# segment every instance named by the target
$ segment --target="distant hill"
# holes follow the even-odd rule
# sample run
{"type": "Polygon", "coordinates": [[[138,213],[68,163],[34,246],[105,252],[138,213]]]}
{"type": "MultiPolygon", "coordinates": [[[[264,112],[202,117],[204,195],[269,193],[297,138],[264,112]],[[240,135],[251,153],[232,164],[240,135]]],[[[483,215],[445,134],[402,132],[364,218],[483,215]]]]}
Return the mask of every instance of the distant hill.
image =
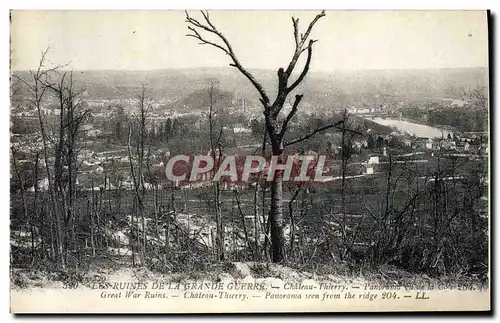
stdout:
{"type": "MultiPolygon", "coordinates": [[[[321,105],[330,104],[350,104],[353,100],[357,101],[366,99],[372,101],[375,96],[385,102],[389,98],[423,98],[457,97],[463,88],[488,87],[488,68],[447,68],[445,69],[342,71],[329,73],[323,72],[310,72],[297,91],[305,94],[304,102],[321,105]]],[[[207,88],[210,80],[217,80],[221,90],[238,97],[244,97],[250,102],[258,103],[258,94],[246,78],[235,69],[229,68],[206,68],[174,69],[147,71],[118,71],[110,70],[88,71],[76,71],[75,77],[80,87],[85,89],[90,97],[100,99],[131,98],[136,96],[142,83],[146,83],[150,96],[156,99],[166,99],[172,102],[180,100],[193,93],[207,88]]],[[[263,85],[272,99],[276,95],[277,79],[276,72],[269,70],[250,70],[263,85]]],[[[27,72],[13,72],[21,76],[27,76],[27,72]]]]}
{"type": "MultiPolygon", "coordinates": [[[[168,104],[177,108],[182,108],[188,110],[194,110],[199,109],[206,110],[206,108],[210,106],[210,97],[208,89],[201,89],[193,92],[180,99],[168,104]]],[[[213,106],[223,107],[227,107],[233,105],[233,93],[225,91],[218,89],[214,89],[213,98],[213,106]]]]}

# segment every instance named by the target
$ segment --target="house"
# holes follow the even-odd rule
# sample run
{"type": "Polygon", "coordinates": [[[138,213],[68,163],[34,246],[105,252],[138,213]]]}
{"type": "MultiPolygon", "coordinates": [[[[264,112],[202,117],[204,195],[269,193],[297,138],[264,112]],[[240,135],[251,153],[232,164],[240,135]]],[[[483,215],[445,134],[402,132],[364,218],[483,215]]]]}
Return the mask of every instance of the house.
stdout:
{"type": "Polygon", "coordinates": [[[367,162],[368,165],[374,164],[378,164],[380,163],[379,156],[371,156],[367,162]]]}
{"type": "Polygon", "coordinates": [[[426,149],[431,150],[433,149],[433,141],[430,137],[426,142],[426,146],[425,144],[426,149]]]}
{"type": "Polygon", "coordinates": [[[169,159],[171,154],[171,153],[169,149],[159,149],[158,148],[157,153],[162,161],[165,161],[169,159]]]}
{"type": "Polygon", "coordinates": [[[490,154],[489,153],[489,146],[485,144],[481,144],[479,148],[478,149],[478,153],[486,155],[490,154]]]}
{"type": "Polygon", "coordinates": [[[238,125],[234,127],[233,130],[234,133],[252,133],[252,130],[250,128],[239,125],[238,125]]]}
{"type": "Polygon", "coordinates": [[[93,129],[93,126],[91,125],[82,125],[80,128],[81,131],[85,132],[89,131],[93,129]]]}
{"type": "Polygon", "coordinates": [[[374,167],[370,165],[366,164],[362,164],[360,168],[360,171],[361,175],[372,174],[374,173],[374,167]]]}
{"type": "Polygon", "coordinates": [[[457,149],[456,144],[454,141],[450,140],[443,140],[441,143],[441,144],[442,149],[449,150],[455,150],[457,149]]]}
{"type": "Polygon", "coordinates": [[[354,106],[351,107],[347,109],[348,113],[350,113],[354,114],[358,112],[358,109],[354,106]]]}
{"type": "Polygon", "coordinates": [[[103,134],[103,131],[99,129],[91,129],[85,133],[89,137],[97,137],[103,134]]]}
{"type": "Polygon", "coordinates": [[[85,136],[90,137],[95,137],[103,135],[103,131],[99,129],[96,129],[92,126],[94,125],[84,125],[80,127],[80,129],[84,134],[85,136]]]}
{"type": "Polygon", "coordinates": [[[61,110],[60,109],[56,109],[40,108],[42,115],[50,115],[59,116],[61,112],[61,110]]]}
{"type": "Polygon", "coordinates": [[[472,154],[477,154],[479,151],[479,147],[476,145],[472,144],[469,146],[469,150],[468,151],[472,154]]]}
{"type": "MultiPolygon", "coordinates": [[[[44,178],[44,179],[39,181],[37,187],[39,191],[48,191],[49,186],[49,182],[48,178],[44,178]]],[[[35,191],[34,185],[33,187],[28,188],[28,191],[33,192],[35,191]]]]}
{"type": "Polygon", "coordinates": [[[330,149],[333,155],[340,155],[341,151],[341,146],[334,144],[336,143],[330,142],[330,149]]]}
{"type": "Polygon", "coordinates": [[[467,103],[463,100],[457,99],[453,99],[455,100],[452,100],[450,105],[453,106],[462,107],[467,103]]]}
{"type": "Polygon", "coordinates": [[[160,163],[153,164],[152,166],[154,167],[158,167],[162,168],[166,165],[165,164],[162,160],[160,163]]]}
{"type": "Polygon", "coordinates": [[[368,144],[367,140],[355,140],[353,144],[354,147],[358,149],[365,148],[369,145],[368,144]]]}
{"type": "Polygon", "coordinates": [[[83,160],[82,163],[83,165],[88,166],[96,166],[101,164],[101,161],[96,158],[88,158],[90,159],[83,160]]]}

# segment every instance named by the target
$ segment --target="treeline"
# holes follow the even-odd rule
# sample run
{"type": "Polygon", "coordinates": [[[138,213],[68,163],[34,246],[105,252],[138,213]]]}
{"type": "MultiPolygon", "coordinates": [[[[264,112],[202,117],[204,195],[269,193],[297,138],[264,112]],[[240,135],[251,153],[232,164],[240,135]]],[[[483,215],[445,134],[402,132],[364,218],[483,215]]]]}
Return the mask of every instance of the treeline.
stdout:
{"type": "MultiPolygon", "coordinates": [[[[209,148],[207,137],[209,130],[206,122],[202,122],[207,116],[186,115],[175,118],[168,118],[164,120],[158,119],[152,119],[150,116],[145,132],[148,139],[148,144],[155,148],[167,148],[173,152],[206,153],[209,148]]],[[[106,139],[120,145],[126,145],[128,140],[128,120],[132,116],[127,114],[122,107],[117,107],[110,121],[104,126],[108,126],[109,131],[109,135],[106,139]]],[[[222,115],[216,119],[219,126],[219,133],[221,130],[225,133],[222,139],[225,147],[236,147],[237,143],[233,131],[233,126],[238,125],[246,126],[247,122],[245,117],[241,115],[222,115]]],[[[132,136],[137,137],[137,127],[132,127],[132,136]]]]}
{"type": "Polygon", "coordinates": [[[452,126],[464,132],[482,132],[487,131],[488,114],[483,111],[469,108],[443,108],[434,110],[428,112],[428,123],[433,126],[446,125],[452,126]]]}
{"type": "Polygon", "coordinates": [[[419,123],[427,124],[431,126],[441,126],[446,125],[451,126],[463,132],[482,132],[487,131],[488,113],[483,110],[472,109],[469,107],[437,107],[430,109],[425,109],[412,107],[401,110],[403,118],[404,117],[419,123]]]}
{"type": "MultiPolygon", "coordinates": [[[[164,121],[158,121],[153,124],[148,124],[147,130],[147,135],[151,140],[160,141],[166,141],[182,133],[182,123],[177,119],[168,118],[164,121]]],[[[107,124],[110,130],[110,138],[119,143],[126,144],[127,140],[128,142],[129,128],[128,120],[131,116],[127,115],[122,105],[115,108],[111,121],[107,124]]]]}
{"type": "Polygon", "coordinates": [[[484,87],[477,88],[461,91],[458,96],[462,98],[462,106],[443,106],[442,104],[434,103],[425,104],[419,108],[413,107],[406,108],[401,110],[402,116],[421,123],[425,123],[431,126],[438,126],[447,125],[455,128],[462,132],[483,132],[488,131],[488,122],[489,108],[488,89],[484,87]]]}

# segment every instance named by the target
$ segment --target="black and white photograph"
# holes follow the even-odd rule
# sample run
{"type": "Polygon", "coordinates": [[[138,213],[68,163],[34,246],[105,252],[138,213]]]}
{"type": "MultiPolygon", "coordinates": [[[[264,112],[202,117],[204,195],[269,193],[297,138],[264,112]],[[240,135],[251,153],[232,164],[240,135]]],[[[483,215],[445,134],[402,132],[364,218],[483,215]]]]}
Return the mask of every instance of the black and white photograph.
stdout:
{"type": "Polygon", "coordinates": [[[10,217],[10,313],[216,313],[490,311],[490,184],[490,11],[480,10],[10,10],[10,217]]]}

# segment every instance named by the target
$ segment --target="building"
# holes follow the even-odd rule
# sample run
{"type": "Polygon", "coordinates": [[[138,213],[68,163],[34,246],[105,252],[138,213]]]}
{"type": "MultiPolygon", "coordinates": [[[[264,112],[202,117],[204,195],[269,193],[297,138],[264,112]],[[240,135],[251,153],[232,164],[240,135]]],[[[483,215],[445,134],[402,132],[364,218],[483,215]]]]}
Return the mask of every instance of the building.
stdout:
{"type": "Polygon", "coordinates": [[[97,137],[102,135],[103,133],[103,131],[99,129],[92,129],[88,131],[87,130],[86,135],[89,137],[97,137]]]}
{"type": "Polygon", "coordinates": [[[374,167],[370,165],[366,165],[362,164],[360,168],[360,173],[363,175],[369,174],[373,174],[374,172],[374,167]]]}
{"type": "Polygon", "coordinates": [[[379,156],[370,156],[366,164],[371,165],[375,164],[379,164],[380,163],[379,156]]]}
{"type": "Polygon", "coordinates": [[[236,134],[237,133],[252,133],[252,130],[250,128],[242,126],[243,125],[237,125],[233,128],[233,132],[236,134]]]}
{"type": "Polygon", "coordinates": [[[84,125],[80,127],[80,129],[83,133],[86,136],[91,137],[95,137],[102,134],[102,131],[93,127],[93,125],[84,125]]]}
{"type": "Polygon", "coordinates": [[[457,147],[455,142],[451,140],[443,140],[441,143],[441,145],[442,149],[449,150],[456,150],[457,148],[457,147]]]}
{"type": "Polygon", "coordinates": [[[426,142],[425,147],[426,149],[431,150],[433,149],[433,141],[430,137],[426,142]]]}

